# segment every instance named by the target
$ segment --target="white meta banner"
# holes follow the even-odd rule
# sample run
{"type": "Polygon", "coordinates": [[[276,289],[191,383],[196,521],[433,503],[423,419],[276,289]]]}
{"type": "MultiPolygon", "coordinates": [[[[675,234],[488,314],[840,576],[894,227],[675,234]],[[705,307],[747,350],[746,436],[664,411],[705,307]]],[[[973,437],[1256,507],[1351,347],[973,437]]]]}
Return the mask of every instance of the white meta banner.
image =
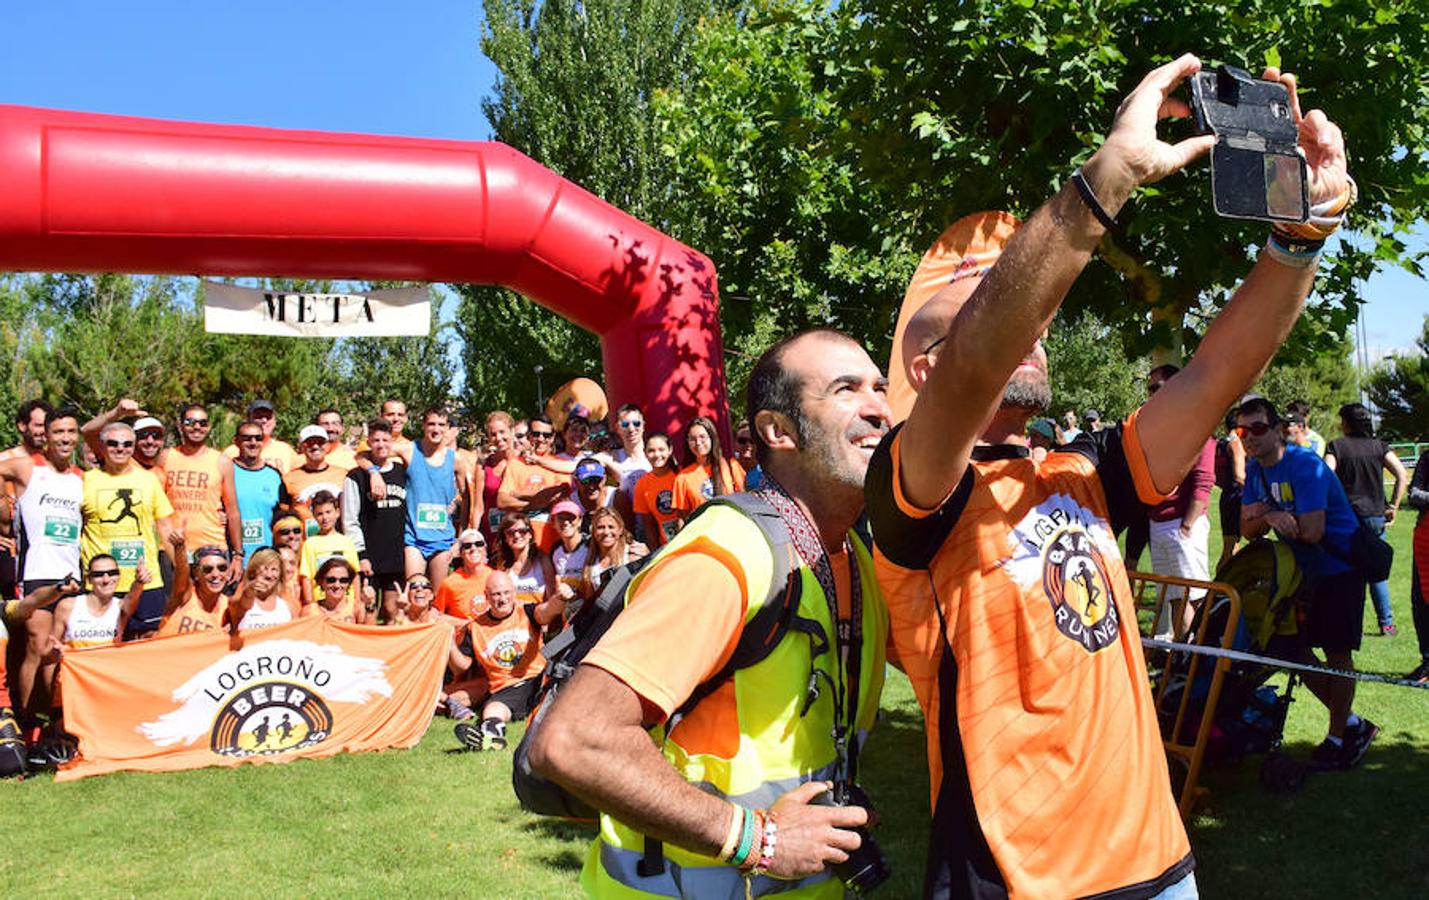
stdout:
{"type": "Polygon", "coordinates": [[[431,308],[429,289],[425,286],[378,290],[365,293],[311,293],[257,289],[205,281],[205,329],[211,333],[314,337],[423,336],[430,334],[431,308]]]}

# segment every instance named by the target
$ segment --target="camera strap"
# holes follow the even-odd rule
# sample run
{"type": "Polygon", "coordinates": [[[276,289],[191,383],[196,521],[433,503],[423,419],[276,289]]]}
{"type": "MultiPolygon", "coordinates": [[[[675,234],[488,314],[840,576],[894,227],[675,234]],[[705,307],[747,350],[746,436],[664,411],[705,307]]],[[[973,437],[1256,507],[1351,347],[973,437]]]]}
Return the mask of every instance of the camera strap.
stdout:
{"type": "MultiPolygon", "coordinates": [[[[810,568],[821,587],[835,631],[833,643],[835,675],[832,679],[834,714],[833,738],[835,749],[835,785],[852,785],[856,777],[858,745],[855,729],[858,711],[863,629],[861,575],[854,550],[846,536],[843,543],[849,561],[850,615],[847,619],[840,616],[837,588],[829,553],[813,524],[777,481],[765,472],[763,487],[758,491],[780,514],[788,526],[792,543],[802,562],[810,568]]],[[[811,675],[811,693],[817,690],[817,676],[811,675]]]]}

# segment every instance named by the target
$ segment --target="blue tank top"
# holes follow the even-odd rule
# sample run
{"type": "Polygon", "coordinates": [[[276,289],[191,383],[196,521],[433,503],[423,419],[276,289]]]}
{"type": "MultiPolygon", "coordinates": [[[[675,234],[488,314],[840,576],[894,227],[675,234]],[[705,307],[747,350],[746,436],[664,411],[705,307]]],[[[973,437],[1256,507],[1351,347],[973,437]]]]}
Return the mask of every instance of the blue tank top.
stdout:
{"type": "Polygon", "coordinates": [[[455,451],[449,448],[444,451],[441,464],[437,466],[431,465],[418,445],[414,445],[411,463],[407,470],[406,517],[405,541],[412,546],[436,545],[440,549],[442,544],[449,546],[456,535],[449,510],[457,495],[454,474],[455,451]]]}
{"type": "Polygon", "coordinates": [[[236,498],[240,517],[245,566],[254,551],[272,543],[271,526],[274,512],[280,500],[283,485],[282,474],[267,464],[256,470],[248,470],[239,465],[233,465],[236,498]]]}

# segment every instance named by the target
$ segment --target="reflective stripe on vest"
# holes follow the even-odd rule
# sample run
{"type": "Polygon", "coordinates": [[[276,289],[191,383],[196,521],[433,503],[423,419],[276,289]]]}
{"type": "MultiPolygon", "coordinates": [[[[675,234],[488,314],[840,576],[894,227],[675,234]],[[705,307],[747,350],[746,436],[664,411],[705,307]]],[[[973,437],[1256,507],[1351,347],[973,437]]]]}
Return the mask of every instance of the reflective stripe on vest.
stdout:
{"type": "MultiPolygon", "coordinates": [[[[684,778],[707,793],[728,798],[746,808],[765,808],[800,783],[831,778],[836,756],[832,737],[834,697],[826,685],[805,716],[800,716],[811,671],[811,641],[805,634],[790,630],[766,660],[736,673],[728,683],[677,723],[667,736],[660,727],[651,732],[666,758],[684,778]],[[738,748],[731,759],[690,749],[681,743],[681,735],[709,731],[712,722],[725,717],[731,690],[735,700],[739,731],[738,748]]],[[[612,817],[602,815],[600,836],[586,861],[581,883],[595,897],[744,897],[745,878],[734,867],[672,845],[663,845],[664,870],[651,877],[641,877],[636,867],[644,855],[645,837],[612,817]]],[[[746,593],[751,595],[746,622],[758,611],[771,576],[770,545],[756,525],[736,509],[708,510],[677,535],[673,545],[704,540],[742,568],[746,593]]],[[[850,533],[864,591],[861,678],[855,740],[863,741],[875,718],[884,677],[888,619],[869,553],[850,533]]],[[[823,873],[797,882],[755,878],[753,895],[777,894],[791,898],[844,896],[843,884],[823,873]]],[[[810,569],[800,567],[801,590],[798,615],[821,623],[832,645],[834,629],[822,590],[810,569]]],[[[818,656],[817,667],[828,670],[836,665],[832,649],[818,656]]]]}

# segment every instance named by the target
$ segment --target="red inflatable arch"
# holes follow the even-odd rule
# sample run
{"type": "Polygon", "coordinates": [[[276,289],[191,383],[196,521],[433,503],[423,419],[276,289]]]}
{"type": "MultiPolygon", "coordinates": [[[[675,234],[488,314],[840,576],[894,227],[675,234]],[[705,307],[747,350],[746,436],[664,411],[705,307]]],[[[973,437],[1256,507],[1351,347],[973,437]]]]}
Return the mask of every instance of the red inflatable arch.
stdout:
{"type": "Polygon", "coordinates": [[[164,273],[464,282],[506,285],[600,336],[610,406],[632,401],[644,407],[652,428],[675,431],[694,414],[711,415],[727,433],[728,422],[715,270],[710,260],[502,144],[298,131],[176,122],[0,105],[0,270],[164,273]]]}

